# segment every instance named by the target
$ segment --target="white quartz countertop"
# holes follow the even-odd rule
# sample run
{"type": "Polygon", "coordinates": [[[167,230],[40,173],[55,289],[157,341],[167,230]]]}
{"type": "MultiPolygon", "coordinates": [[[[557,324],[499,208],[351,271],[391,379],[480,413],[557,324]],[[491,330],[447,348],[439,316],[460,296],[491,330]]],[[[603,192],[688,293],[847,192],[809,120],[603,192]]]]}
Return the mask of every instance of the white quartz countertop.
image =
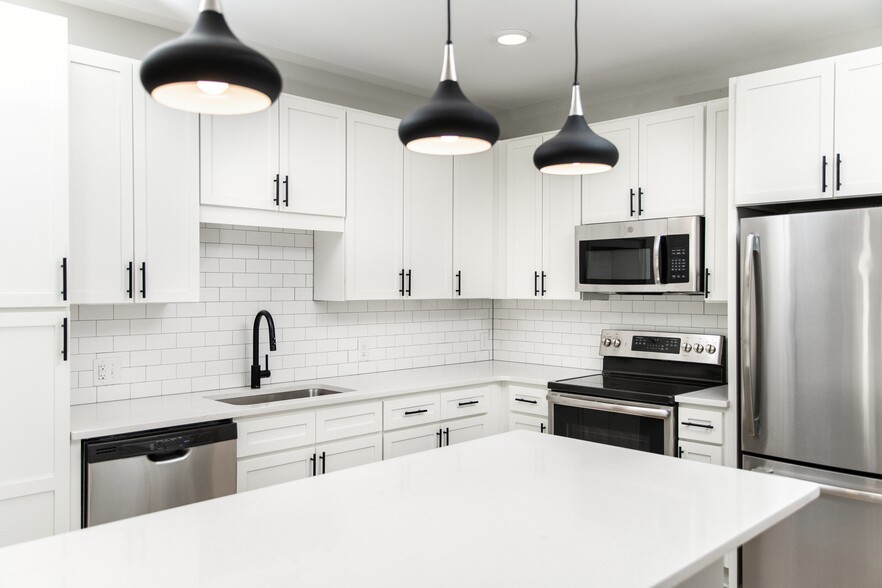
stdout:
{"type": "Polygon", "coordinates": [[[21,587],[292,586],[532,586],[664,587],[677,585],[819,496],[816,484],[553,436],[517,431],[316,477],[265,488],[0,549],[0,585],[21,587]]]}
{"type": "Polygon", "coordinates": [[[722,385],[676,396],[675,399],[679,404],[685,404],[725,409],[729,407],[728,390],[728,385],[722,385]]]}
{"type": "Polygon", "coordinates": [[[588,370],[541,365],[490,361],[431,367],[270,385],[257,390],[243,388],[71,406],[71,436],[73,440],[221,419],[257,416],[276,412],[309,409],[338,404],[439,389],[506,381],[543,386],[552,380],[582,376],[592,372],[588,370]],[[331,386],[352,390],[341,394],[246,406],[232,405],[212,400],[211,397],[225,397],[321,386],[331,386]]]}

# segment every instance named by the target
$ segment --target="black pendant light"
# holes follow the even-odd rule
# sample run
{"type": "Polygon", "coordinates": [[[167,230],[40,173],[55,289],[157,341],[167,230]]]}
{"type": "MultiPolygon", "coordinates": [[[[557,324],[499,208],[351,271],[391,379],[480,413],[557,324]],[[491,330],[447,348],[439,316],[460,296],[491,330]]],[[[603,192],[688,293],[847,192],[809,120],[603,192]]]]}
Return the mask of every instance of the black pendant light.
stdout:
{"type": "Polygon", "coordinates": [[[409,150],[421,153],[440,155],[463,155],[481,152],[490,148],[498,139],[500,130],[496,119],[489,113],[470,102],[463,93],[457,81],[451,35],[450,0],[447,0],[447,40],[445,45],[441,81],[435,92],[427,103],[403,118],[399,126],[399,138],[409,150]]]}
{"type": "Polygon", "coordinates": [[[614,144],[593,132],[584,119],[578,80],[578,0],[575,0],[575,70],[570,111],[567,119],[559,133],[538,147],[533,155],[534,165],[543,173],[561,175],[581,175],[608,171],[618,162],[619,154],[614,144]]]}
{"type": "Polygon", "coordinates": [[[240,42],[229,28],[223,16],[220,0],[201,0],[198,17],[192,27],[180,37],[154,48],[147,56],[141,66],[140,75],[143,86],[157,102],[174,109],[209,114],[247,114],[268,108],[281,92],[282,82],[279,72],[269,59],[240,42]]]}

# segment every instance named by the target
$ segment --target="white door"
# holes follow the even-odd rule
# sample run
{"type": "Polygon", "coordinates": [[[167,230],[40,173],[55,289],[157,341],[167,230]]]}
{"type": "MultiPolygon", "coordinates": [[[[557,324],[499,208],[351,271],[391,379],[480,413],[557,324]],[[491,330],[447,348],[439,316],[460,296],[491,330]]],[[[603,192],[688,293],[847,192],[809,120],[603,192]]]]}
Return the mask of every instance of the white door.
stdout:
{"type": "Polygon", "coordinates": [[[493,149],[477,154],[454,157],[453,186],[453,250],[454,298],[493,298],[495,269],[495,256],[496,216],[495,155],[493,149]]]}
{"type": "Polygon", "coordinates": [[[69,526],[69,434],[69,366],[62,354],[66,344],[62,325],[67,315],[63,312],[0,313],[0,406],[0,487],[0,546],[50,535],[67,530],[69,526]]]}
{"type": "Polygon", "coordinates": [[[728,248],[728,131],[729,119],[728,98],[707,103],[706,177],[705,261],[706,265],[706,300],[710,302],[727,302],[728,248]]]}
{"type": "Polygon", "coordinates": [[[577,300],[581,297],[575,289],[576,271],[575,240],[575,228],[581,222],[581,176],[545,175],[543,193],[543,260],[540,281],[540,295],[547,299],[577,300]]]}
{"type": "Polygon", "coordinates": [[[404,266],[406,274],[405,297],[421,299],[449,299],[453,292],[453,158],[449,156],[428,155],[404,151],[404,266]]]}
{"type": "Polygon", "coordinates": [[[882,193],[882,145],[879,140],[882,129],[882,47],[840,57],[835,60],[835,171],[830,177],[835,183],[834,192],[836,196],[856,196],[882,193]]]}
{"type": "Polygon", "coordinates": [[[638,207],[642,205],[642,211],[638,210],[639,218],[661,218],[704,214],[704,140],[705,104],[697,104],[653,113],[639,117],[639,176],[638,207]]]}
{"type": "Polygon", "coordinates": [[[346,297],[350,300],[386,300],[400,297],[401,280],[399,273],[403,271],[403,148],[397,134],[399,120],[360,111],[347,111],[347,209],[345,233],[346,249],[346,297]]]}
{"type": "Polygon", "coordinates": [[[381,433],[368,436],[334,442],[317,446],[315,450],[318,460],[318,470],[321,475],[382,460],[383,443],[381,433]]]}
{"type": "Polygon", "coordinates": [[[681,459],[696,461],[717,465],[722,465],[722,448],[718,445],[711,445],[686,441],[679,441],[679,455],[681,459]]]}
{"type": "Polygon", "coordinates": [[[542,141],[542,136],[536,135],[512,140],[506,143],[507,237],[507,251],[508,275],[507,298],[524,299],[539,297],[539,282],[542,260],[542,196],[543,182],[542,175],[533,164],[533,154],[542,141]]]}
{"type": "Polygon", "coordinates": [[[199,300],[200,257],[199,252],[199,146],[198,115],[168,108],[151,99],[136,78],[134,85],[134,162],[135,300],[161,303],[178,302],[195,302],[199,300]]]}
{"type": "Polygon", "coordinates": [[[200,115],[200,183],[201,204],[207,204],[247,208],[261,210],[277,210],[284,190],[279,174],[279,106],[277,102],[269,108],[254,114],[230,116],[200,115]]]}
{"type": "Polygon", "coordinates": [[[769,203],[830,198],[834,192],[833,126],[834,122],[834,60],[827,59],[740,77],[736,81],[734,110],[735,126],[734,188],[736,205],[769,203]]]}
{"type": "Polygon", "coordinates": [[[4,89],[0,95],[0,245],[0,307],[48,307],[65,305],[62,296],[62,259],[67,256],[68,226],[68,190],[67,19],[3,3],[0,7],[0,75],[4,89]]]}
{"type": "Polygon", "coordinates": [[[488,417],[485,415],[442,423],[444,439],[444,444],[447,446],[481,438],[488,434],[488,417]]]}
{"type": "Polygon", "coordinates": [[[592,130],[613,143],[619,151],[619,161],[611,171],[585,175],[582,182],[582,224],[587,224],[637,219],[638,161],[638,116],[591,124],[592,130]]]}
{"type": "Polygon", "coordinates": [[[239,460],[237,464],[237,493],[310,477],[318,473],[316,456],[314,447],[304,448],[239,460]]]}
{"type": "Polygon", "coordinates": [[[130,59],[71,46],[69,75],[70,141],[70,252],[68,275],[69,299],[72,304],[133,302],[134,288],[130,288],[130,264],[134,264],[133,247],[133,113],[132,109],[133,63],[130,59]]]}
{"type": "Polygon", "coordinates": [[[384,433],[383,438],[383,459],[389,459],[440,447],[442,443],[442,427],[437,422],[421,426],[384,433]]]}
{"type": "Polygon", "coordinates": [[[341,217],[345,216],[345,178],[346,132],[345,111],[342,107],[285,94],[279,97],[279,171],[282,181],[280,211],[341,217]]]}
{"type": "Polygon", "coordinates": [[[509,414],[509,431],[518,430],[526,430],[541,433],[548,433],[547,418],[531,415],[521,414],[513,412],[509,414]]]}

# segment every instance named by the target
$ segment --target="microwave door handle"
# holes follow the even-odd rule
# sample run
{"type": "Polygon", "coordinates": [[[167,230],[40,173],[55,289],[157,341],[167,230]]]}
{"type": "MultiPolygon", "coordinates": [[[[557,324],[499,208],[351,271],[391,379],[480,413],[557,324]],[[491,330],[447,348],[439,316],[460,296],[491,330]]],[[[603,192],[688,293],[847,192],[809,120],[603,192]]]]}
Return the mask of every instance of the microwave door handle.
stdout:
{"type": "Polygon", "coordinates": [[[662,237],[658,235],[654,237],[653,252],[653,267],[656,285],[660,285],[662,284],[660,256],[661,245],[662,237]]]}
{"type": "Polygon", "coordinates": [[[757,414],[757,385],[756,381],[757,359],[757,346],[754,329],[757,319],[755,315],[756,307],[757,282],[755,260],[760,254],[760,243],[759,236],[750,232],[745,239],[745,248],[741,300],[741,314],[742,318],[741,331],[741,372],[743,403],[746,422],[746,433],[752,437],[757,437],[759,432],[759,418],[757,414]]]}

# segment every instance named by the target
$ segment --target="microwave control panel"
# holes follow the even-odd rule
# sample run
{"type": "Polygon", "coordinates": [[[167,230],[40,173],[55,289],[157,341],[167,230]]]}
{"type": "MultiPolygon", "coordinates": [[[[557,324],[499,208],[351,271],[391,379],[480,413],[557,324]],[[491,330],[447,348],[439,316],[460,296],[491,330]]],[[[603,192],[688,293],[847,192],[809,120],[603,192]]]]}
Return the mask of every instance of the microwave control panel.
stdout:
{"type": "Polygon", "coordinates": [[[689,238],[689,234],[679,234],[666,236],[666,255],[667,283],[688,283],[690,273],[689,238]]]}

